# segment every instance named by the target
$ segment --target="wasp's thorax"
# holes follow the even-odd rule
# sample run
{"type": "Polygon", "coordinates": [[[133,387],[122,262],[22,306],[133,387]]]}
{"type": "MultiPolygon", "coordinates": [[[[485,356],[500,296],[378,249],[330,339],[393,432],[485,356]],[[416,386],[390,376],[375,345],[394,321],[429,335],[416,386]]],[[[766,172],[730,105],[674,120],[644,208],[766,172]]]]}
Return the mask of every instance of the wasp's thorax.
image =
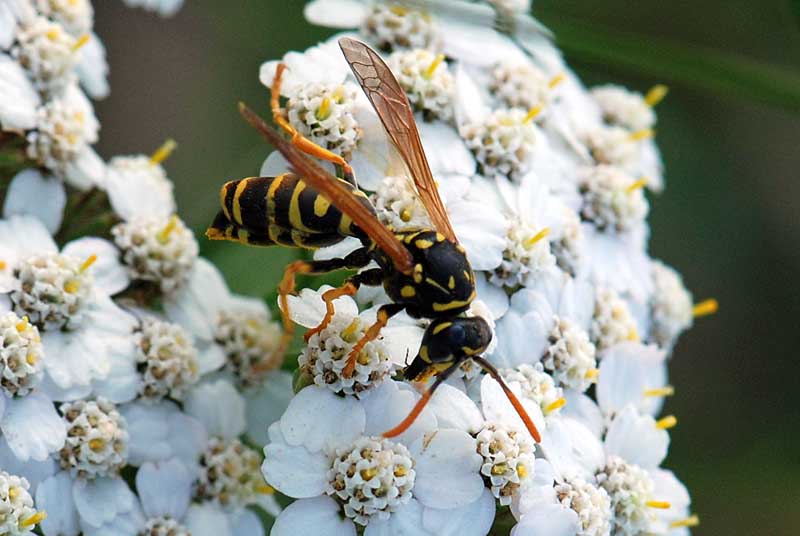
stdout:
{"type": "Polygon", "coordinates": [[[407,311],[412,317],[427,318],[438,318],[455,316],[467,310],[475,296],[475,277],[466,257],[466,253],[463,247],[448,240],[441,234],[431,229],[400,230],[395,233],[414,257],[414,265],[411,274],[406,275],[397,271],[390,258],[378,250],[374,251],[375,259],[385,271],[384,287],[388,295],[394,302],[406,305],[407,311]]]}

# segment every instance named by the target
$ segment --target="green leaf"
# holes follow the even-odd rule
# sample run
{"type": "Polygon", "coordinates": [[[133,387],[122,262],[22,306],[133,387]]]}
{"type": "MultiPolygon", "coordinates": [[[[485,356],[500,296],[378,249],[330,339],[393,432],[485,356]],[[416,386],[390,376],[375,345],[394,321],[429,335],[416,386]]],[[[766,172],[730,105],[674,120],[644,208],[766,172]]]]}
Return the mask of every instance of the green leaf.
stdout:
{"type": "MultiPolygon", "coordinates": [[[[559,16],[544,20],[554,32],[559,45],[567,54],[585,62],[605,67],[623,67],[651,77],[660,82],[665,81],[682,84],[692,88],[701,88],[714,93],[746,99],[781,107],[796,112],[800,111],[800,73],[781,66],[768,64],[726,52],[649,36],[640,35],[604,28],[559,16]]],[[[800,9],[800,0],[792,0],[795,13],[800,9]]]]}
{"type": "Polygon", "coordinates": [[[789,0],[790,8],[796,20],[795,21],[800,28],[800,0],[789,0]]]}

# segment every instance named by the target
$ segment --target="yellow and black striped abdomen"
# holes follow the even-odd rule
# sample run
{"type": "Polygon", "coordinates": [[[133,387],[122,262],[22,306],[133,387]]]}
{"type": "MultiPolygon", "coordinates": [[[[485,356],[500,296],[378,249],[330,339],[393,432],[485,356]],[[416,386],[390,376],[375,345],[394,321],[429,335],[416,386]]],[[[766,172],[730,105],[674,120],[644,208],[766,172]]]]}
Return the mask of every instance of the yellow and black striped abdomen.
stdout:
{"type": "MultiPolygon", "coordinates": [[[[211,239],[231,240],[253,245],[280,245],[314,249],[337,243],[346,236],[364,237],[364,233],[345,215],[322,195],[310,187],[295,174],[288,173],[274,177],[252,177],[228,182],[219,190],[222,209],[206,234],[211,239]]],[[[375,212],[366,196],[347,182],[341,182],[362,200],[366,207],[375,212]]]]}

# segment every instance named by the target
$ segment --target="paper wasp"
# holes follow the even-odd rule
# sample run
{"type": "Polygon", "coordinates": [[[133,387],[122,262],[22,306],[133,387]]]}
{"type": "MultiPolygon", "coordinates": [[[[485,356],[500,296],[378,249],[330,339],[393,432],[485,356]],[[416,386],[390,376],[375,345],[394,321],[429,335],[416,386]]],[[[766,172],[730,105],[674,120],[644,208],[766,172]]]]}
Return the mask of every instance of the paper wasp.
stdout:
{"type": "Polygon", "coordinates": [[[352,171],[343,159],[302,137],[283,117],[278,98],[283,65],[278,68],[272,87],[272,110],[275,123],[292,137],[290,142],[242,103],[239,111],[288,161],[294,172],[272,177],[252,177],[226,183],[220,190],[222,209],[206,233],[209,238],[258,245],[278,245],[313,249],[334,244],[348,237],[356,237],[363,245],[342,258],[291,262],[278,288],[285,329],[282,350],[289,342],[293,327],[288,315],[288,295],[294,291],[296,274],[320,274],[340,269],[360,269],[375,261],[379,267],[355,273],[342,286],[323,293],[326,311],[322,324],[306,333],[306,338],[326,327],[334,315],[334,300],[343,295],[354,295],[360,285],[382,286],[393,302],[379,307],[376,323],[369,327],[348,355],[343,375],[349,378],[354,372],[357,356],[367,342],[375,339],[391,317],[404,309],[411,317],[429,319],[418,354],[404,372],[406,379],[419,382],[437,374],[435,382],[426,390],[410,414],[384,436],[397,436],[412,424],[436,389],[467,359],[472,359],[498,381],[535,440],[540,441],[539,433],[523,407],[492,365],[480,356],[492,340],[491,328],[483,318],[464,316],[475,296],[475,278],[463,247],[458,243],[428,165],[410,105],[403,90],[379,55],[362,42],[343,37],[338,42],[355,76],[381,120],[394,147],[402,159],[434,227],[396,230],[381,224],[367,196],[346,179],[352,179],[352,171]],[[344,170],[344,180],[328,172],[305,154],[338,164],[344,170]]]}

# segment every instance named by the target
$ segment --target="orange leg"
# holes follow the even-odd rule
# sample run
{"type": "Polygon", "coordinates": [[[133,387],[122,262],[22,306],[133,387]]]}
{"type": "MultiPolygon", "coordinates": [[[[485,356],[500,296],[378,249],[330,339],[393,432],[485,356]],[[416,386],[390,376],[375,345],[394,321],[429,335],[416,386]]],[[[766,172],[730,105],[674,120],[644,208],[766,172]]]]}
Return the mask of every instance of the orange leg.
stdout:
{"type": "Polygon", "coordinates": [[[342,296],[352,296],[357,292],[358,287],[348,280],[345,284],[338,288],[331,289],[322,294],[322,298],[326,307],[326,312],[322,321],[317,327],[310,329],[305,333],[304,338],[306,343],[315,334],[319,333],[328,326],[334,314],[334,310],[333,301],[342,296]]]}
{"type": "Polygon", "coordinates": [[[282,75],[286,68],[286,64],[280,63],[277,67],[270,91],[272,95],[270,99],[273,121],[291,137],[291,143],[299,149],[309,155],[342,167],[346,180],[350,180],[354,177],[352,168],[342,157],[312,142],[297,131],[288,121],[285,117],[279,101],[282,75]]]}
{"type": "Polygon", "coordinates": [[[402,304],[391,303],[381,306],[377,313],[377,321],[369,327],[361,338],[356,343],[348,355],[347,362],[343,370],[342,374],[345,378],[349,378],[353,375],[358,355],[367,343],[377,338],[381,330],[387,323],[390,318],[405,308],[402,304]]]}
{"type": "MultiPolygon", "coordinates": [[[[274,357],[278,357],[282,360],[283,356],[292,340],[294,333],[294,324],[289,315],[289,310],[288,295],[294,294],[296,283],[295,279],[297,274],[306,274],[311,273],[315,270],[313,264],[305,261],[295,261],[287,266],[283,277],[278,287],[279,297],[279,301],[283,325],[283,331],[281,338],[272,358],[262,362],[268,367],[270,363],[274,363],[274,357]]],[[[256,373],[263,372],[257,364],[254,368],[256,373]]]]}

